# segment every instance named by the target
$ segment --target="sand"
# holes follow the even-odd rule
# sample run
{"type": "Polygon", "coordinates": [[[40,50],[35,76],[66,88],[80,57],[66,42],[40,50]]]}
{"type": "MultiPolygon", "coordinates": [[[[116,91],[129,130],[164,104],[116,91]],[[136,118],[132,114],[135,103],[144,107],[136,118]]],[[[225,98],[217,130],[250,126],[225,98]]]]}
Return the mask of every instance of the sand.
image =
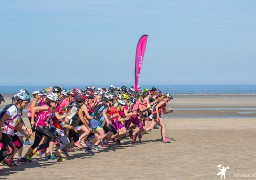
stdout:
{"type": "MultiPolygon", "coordinates": [[[[188,113],[186,118],[178,116],[174,119],[171,115],[165,116],[165,120],[167,125],[167,135],[177,139],[166,145],[160,141],[160,133],[159,129],[155,129],[143,137],[142,143],[129,144],[129,140],[125,140],[123,145],[119,146],[112,146],[99,153],[90,156],[83,151],[79,151],[72,153],[70,159],[64,162],[58,163],[49,163],[44,160],[34,163],[28,163],[12,169],[5,169],[5,173],[0,174],[0,178],[11,179],[104,179],[221,179],[217,175],[218,172],[217,165],[230,166],[226,173],[226,179],[245,179],[240,176],[255,176],[256,172],[256,156],[255,152],[256,144],[256,120],[254,110],[250,110],[254,116],[234,117],[226,118],[213,113],[215,117],[207,117],[207,111],[212,112],[206,109],[205,116],[190,118],[188,113]]],[[[174,108],[205,108],[219,107],[224,108],[236,107],[239,108],[255,108],[256,96],[233,96],[201,97],[183,96],[174,98],[173,105],[174,108]]]]}

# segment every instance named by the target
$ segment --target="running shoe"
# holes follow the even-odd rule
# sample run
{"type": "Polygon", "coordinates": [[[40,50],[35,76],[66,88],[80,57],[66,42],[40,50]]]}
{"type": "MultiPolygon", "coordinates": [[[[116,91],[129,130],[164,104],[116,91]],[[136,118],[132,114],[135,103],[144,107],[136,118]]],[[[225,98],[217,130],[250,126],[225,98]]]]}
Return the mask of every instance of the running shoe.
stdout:
{"type": "Polygon", "coordinates": [[[74,142],[75,146],[77,146],[79,148],[83,148],[83,147],[79,141],[78,140],[75,144],[74,142]]]}
{"type": "Polygon", "coordinates": [[[87,147],[85,151],[86,152],[90,154],[94,154],[94,153],[91,148],[87,147]]]}
{"type": "Polygon", "coordinates": [[[171,143],[171,141],[165,138],[165,139],[162,140],[163,143],[171,143]]]}
{"type": "Polygon", "coordinates": [[[8,159],[10,160],[4,159],[2,163],[4,165],[10,167],[12,167],[19,166],[15,163],[14,163],[13,159],[8,159]]]}
{"type": "Polygon", "coordinates": [[[69,152],[75,152],[81,148],[76,147],[72,147],[67,150],[69,152]]]}
{"type": "Polygon", "coordinates": [[[65,158],[61,156],[60,156],[56,158],[57,160],[57,162],[62,162],[66,161],[66,158],[65,158]]]}
{"type": "Polygon", "coordinates": [[[80,141],[80,144],[84,147],[86,147],[86,144],[82,141],[80,141]]]}
{"type": "Polygon", "coordinates": [[[109,146],[109,144],[107,140],[108,139],[104,139],[103,141],[102,139],[102,146],[105,147],[109,146]]]}
{"type": "Polygon", "coordinates": [[[25,158],[27,161],[28,162],[32,162],[32,156],[28,156],[25,158]]]}
{"type": "Polygon", "coordinates": [[[37,155],[38,153],[38,156],[42,157],[46,157],[45,152],[43,151],[38,151],[37,155]]]}
{"type": "Polygon", "coordinates": [[[103,149],[99,148],[99,146],[95,145],[94,144],[93,149],[99,151],[103,149]]]}
{"type": "Polygon", "coordinates": [[[86,144],[88,147],[92,146],[91,142],[90,141],[86,139],[86,144]]]}
{"type": "Polygon", "coordinates": [[[166,137],[165,139],[167,139],[171,141],[177,141],[173,138],[166,137]]]}
{"type": "Polygon", "coordinates": [[[142,136],[141,132],[138,136],[140,142],[141,140],[142,142],[142,136]]]}
{"type": "Polygon", "coordinates": [[[48,157],[48,161],[52,162],[56,162],[57,160],[57,159],[54,154],[50,154],[52,155],[48,157]]]}
{"type": "Polygon", "coordinates": [[[121,141],[117,139],[116,141],[116,145],[121,145],[121,141]]]}
{"type": "Polygon", "coordinates": [[[26,146],[31,145],[28,139],[25,140],[23,145],[26,146]]]}
{"type": "Polygon", "coordinates": [[[69,157],[69,155],[67,151],[63,150],[62,153],[63,154],[67,157],[69,157]]]}

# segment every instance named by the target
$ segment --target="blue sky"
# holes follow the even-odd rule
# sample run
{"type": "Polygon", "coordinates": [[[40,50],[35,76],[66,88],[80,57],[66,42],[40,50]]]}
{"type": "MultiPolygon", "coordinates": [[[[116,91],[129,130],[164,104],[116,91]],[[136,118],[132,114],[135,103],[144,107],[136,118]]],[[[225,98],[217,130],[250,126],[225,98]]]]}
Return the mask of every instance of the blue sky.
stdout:
{"type": "Polygon", "coordinates": [[[124,1],[116,0],[107,1],[103,0],[96,1],[78,0],[48,0],[42,1],[0,0],[0,58],[1,62],[0,79],[0,85],[13,84],[29,85],[38,84],[133,84],[134,76],[134,61],[137,42],[141,35],[149,34],[148,42],[139,82],[143,84],[167,84],[171,85],[192,84],[256,84],[256,60],[256,1],[252,0],[218,0],[210,1],[200,0],[196,1],[174,0],[153,1],[147,0],[128,0],[124,1]]]}

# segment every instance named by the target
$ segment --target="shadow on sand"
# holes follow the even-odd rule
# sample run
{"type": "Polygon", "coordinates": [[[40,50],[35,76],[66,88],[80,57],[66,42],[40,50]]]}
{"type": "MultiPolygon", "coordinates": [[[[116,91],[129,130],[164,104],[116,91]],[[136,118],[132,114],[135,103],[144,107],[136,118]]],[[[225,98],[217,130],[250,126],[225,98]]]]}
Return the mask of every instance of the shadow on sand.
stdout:
{"type": "MultiPolygon", "coordinates": [[[[120,145],[117,145],[113,143],[109,144],[108,146],[103,148],[98,151],[96,151],[92,154],[86,152],[85,149],[86,148],[83,148],[71,154],[70,155],[70,156],[66,158],[66,161],[73,160],[78,158],[83,159],[93,158],[93,156],[99,153],[103,153],[113,151],[129,148],[141,145],[152,142],[157,142],[161,141],[161,139],[149,140],[138,141],[134,142],[129,140],[131,139],[127,138],[124,138],[124,142],[120,145]]],[[[46,168],[63,162],[50,162],[46,159],[48,158],[41,158],[37,160],[39,161],[23,163],[18,166],[10,168],[5,166],[0,166],[1,170],[0,168],[0,179],[6,179],[11,175],[17,173],[26,169],[37,168],[46,168]]]]}

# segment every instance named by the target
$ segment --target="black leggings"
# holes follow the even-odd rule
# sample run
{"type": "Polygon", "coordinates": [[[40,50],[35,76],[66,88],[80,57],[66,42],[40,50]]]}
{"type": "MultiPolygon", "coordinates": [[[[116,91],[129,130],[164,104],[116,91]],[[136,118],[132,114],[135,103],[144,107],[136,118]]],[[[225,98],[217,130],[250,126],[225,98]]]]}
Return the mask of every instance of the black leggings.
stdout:
{"type": "Polygon", "coordinates": [[[34,149],[39,145],[39,144],[43,136],[47,136],[50,140],[50,142],[54,142],[55,140],[55,136],[51,131],[50,129],[45,127],[40,126],[36,126],[38,127],[35,127],[35,131],[36,131],[34,144],[31,146],[33,150],[34,149]]]}
{"type": "Polygon", "coordinates": [[[0,162],[4,160],[7,156],[13,155],[14,151],[14,146],[12,142],[12,139],[9,137],[10,136],[4,133],[2,133],[2,139],[0,143],[4,144],[3,145],[3,147],[0,152],[0,162]]]}
{"type": "Polygon", "coordinates": [[[51,141],[51,137],[50,139],[49,137],[45,143],[38,146],[37,149],[38,150],[45,149],[43,148],[48,148],[49,147],[49,143],[51,142],[55,142],[55,140],[57,136],[56,128],[54,127],[52,127],[49,129],[50,131],[54,136],[54,141],[51,141]]]}
{"type": "Polygon", "coordinates": [[[77,133],[73,130],[69,129],[69,138],[71,142],[72,138],[74,142],[75,142],[79,141],[79,137],[77,133]]]}
{"type": "Polygon", "coordinates": [[[115,134],[117,133],[116,129],[114,128],[112,124],[107,125],[106,122],[103,127],[103,128],[105,132],[105,133],[112,132],[115,134]]]}
{"type": "Polygon", "coordinates": [[[11,140],[12,138],[12,142],[17,149],[21,149],[23,147],[23,143],[22,142],[16,134],[12,136],[10,135],[11,140]]]}

